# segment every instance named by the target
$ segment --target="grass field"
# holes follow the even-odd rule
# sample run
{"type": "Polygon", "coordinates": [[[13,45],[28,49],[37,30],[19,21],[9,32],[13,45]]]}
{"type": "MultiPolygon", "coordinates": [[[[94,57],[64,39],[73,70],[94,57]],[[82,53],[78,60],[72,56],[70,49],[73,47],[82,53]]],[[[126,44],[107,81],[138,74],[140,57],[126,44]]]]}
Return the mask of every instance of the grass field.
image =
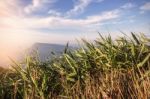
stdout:
{"type": "Polygon", "coordinates": [[[73,50],[68,50],[68,44],[61,56],[57,57],[54,56],[53,58],[46,62],[41,62],[39,59],[37,54],[29,56],[26,56],[23,63],[15,62],[13,59],[12,69],[5,69],[1,68],[0,75],[0,99],[150,99],[150,46],[148,45],[150,42],[150,38],[148,38],[142,34],[140,35],[136,35],[132,32],[130,37],[125,36],[112,40],[111,36],[105,37],[101,36],[93,42],[88,41],[83,39],[81,43],[80,48],[73,50]]]}

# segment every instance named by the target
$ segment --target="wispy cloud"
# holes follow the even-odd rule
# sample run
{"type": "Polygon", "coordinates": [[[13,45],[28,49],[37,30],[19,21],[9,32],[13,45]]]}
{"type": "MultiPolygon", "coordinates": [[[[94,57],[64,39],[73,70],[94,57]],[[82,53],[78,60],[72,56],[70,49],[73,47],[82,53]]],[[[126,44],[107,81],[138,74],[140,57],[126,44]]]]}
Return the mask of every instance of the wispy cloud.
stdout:
{"type": "Polygon", "coordinates": [[[150,11],[150,2],[145,3],[142,7],[141,5],[140,9],[146,11],[150,11]]]}
{"type": "MultiPolygon", "coordinates": [[[[134,7],[135,5],[131,3],[127,3],[117,9],[105,11],[98,12],[92,15],[87,15],[83,17],[85,18],[80,18],[64,17],[61,13],[54,9],[51,9],[48,13],[48,15],[40,17],[37,17],[33,15],[29,16],[24,15],[24,14],[20,16],[17,15],[17,11],[19,13],[16,8],[17,7],[18,8],[17,0],[14,0],[17,2],[8,2],[8,0],[3,0],[3,2],[0,2],[0,27],[4,27],[0,30],[5,30],[9,28],[10,29],[6,32],[12,33],[10,32],[13,31],[19,32],[16,30],[20,30],[24,31],[28,30],[29,33],[33,32],[39,32],[39,30],[48,30],[49,35],[53,35],[51,34],[54,30],[56,34],[56,31],[60,32],[60,30],[65,30],[60,33],[67,35],[64,33],[72,29],[73,33],[74,32],[73,29],[79,31],[78,35],[79,34],[81,33],[83,29],[88,31],[89,30],[97,30],[97,28],[101,28],[101,26],[109,21],[113,21],[115,22],[111,24],[119,24],[116,22],[116,19],[118,19],[122,17],[122,13],[127,9],[134,7]],[[6,16],[7,14],[7,18],[6,16]]],[[[69,10],[71,16],[74,14],[80,13],[85,10],[88,5],[95,2],[101,2],[104,0],[95,0],[97,1],[91,0],[78,0],[78,2],[76,2],[73,8],[69,10]]],[[[31,14],[33,10],[34,11],[38,9],[35,8],[45,7],[43,6],[47,3],[53,4],[52,3],[56,2],[56,0],[51,1],[47,0],[33,0],[32,3],[25,7],[26,8],[28,9],[31,14]]],[[[25,32],[20,32],[20,34],[23,34],[25,32]]],[[[41,34],[44,33],[44,31],[42,31],[41,34]]],[[[130,21],[133,22],[133,20],[130,21]]],[[[118,22],[121,23],[123,22],[118,22]]]]}
{"type": "Polygon", "coordinates": [[[54,16],[61,16],[63,14],[55,10],[49,10],[48,13],[49,15],[54,16]]]}
{"type": "MultiPolygon", "coordinates": [[[[0,8],[0,27],[4,27],[1,30],[9,28],[10,32],[13,30],[15,31],[20,29],[24,30],[28,30],[28,31],[32,30],[36,30],[37,28],[37,33],[39,29],[55,29],[57,30],[70,27],[72,28],[81,30],[82,29],[81,27],[88,29],[89,26],[95,25],[99,23],[100,24],[101,24],[105,21],[109,20],[114,19],[120,16],[120,11],[118,10],[106,11],[93,15],[87,16],[84,18],[78,19],[74,19],[66,17],[61,16],[61,13],[58,12],[54,10],[49,11],[49,14],[51,15],[44,17],[38,17],[32,16],[28,17],[23,15],[20,15],[22,16],[16,15],[20,12],[15,9],[13,9],[13,6],[19,8],[18,5],[17,1],[9,4],[9,2],[5,2],[8,0],[3,0],[3,2],[0,2],[0,5],[4,5],[2,6],[0,6],[1,10],[0,8]],[[13,5],[11,9],[10,6],[10,5],[13,5]],[[8,14],[7,17],[6,16],[7,13],[8,14]],[[3,12],[4,11],[5,11],[7,12],[3,12]]],[[[43,3],[49,2],[47,0],[43,1],[37,0],[33,1],[32,7],[37,7],[41,6],[42,2],[43,3]]],[[[97,2],[103,1],[101,0],[97,0],[97,2]]],[[[88,1],[87,1],[85,2],[90,2],[88,1]]],[[[26,6],[29,7],[29,6],[30,5],[26,6]]]]}
{"type": "Polygon", "coordinates": [[[67,13],[67,15],[68,17],[79,14],[83,12],[84,12],[85,9],[90,3],[95,2],[101,2],[104,0],[94,0],[96,1],[92,0],[77,0],[77,2],[75,2],[73,9],[69,10],[67,13]]]}
{"type": "Polygon", "coordinates": [[[121,7],[121,8],[126,9],[130,9],[136,6],[136,5],[131,3],[127,3],[122,6],[121,7]]]}
{"type": "Polygon", "coordinates": [[[44,5],[46,4],[50,4],[48,5],[52,4],[58,0],[32,0],[32,3],[28,5],[24,8],[24,11],[29,14],[35,11],[37,11],[42,8],[47,6],[44,5]]]}
{"type": "MultiPolygon", "coordinates": [[[[29,29],[37,29],[42,28],[40,29],[44,28],[55,29],[70,27],[79,28],[88,26],[93,25],[99,23],[101,23],[105,21],[117,18],[120,16],[120,12],[117,8],[116,10],[108,11],[106,11],[102,13],[96,15],[88,16],[84,19],[74,19],[61,17],[55,16],[50,16],[43,18],[38,18],[34,17],[26,18],[22,19],[21,17],[19,20],[19,18],[14,21],[15,23],[18,19],[18,26],[19,28],[23,28],[25,27],[29,29]]],[[[7,20],[6,23],[8,23],[7,20]]],[[[12,24],[13,26],[13,21],[12,24]]]]}
{"type": "Polygon", "coordinates": [[[150,2],[148,2],[146,3],[139,8],[140,9],[139,13],[142,14],[143,14],[148,11],[150,11],[150,2]]]}

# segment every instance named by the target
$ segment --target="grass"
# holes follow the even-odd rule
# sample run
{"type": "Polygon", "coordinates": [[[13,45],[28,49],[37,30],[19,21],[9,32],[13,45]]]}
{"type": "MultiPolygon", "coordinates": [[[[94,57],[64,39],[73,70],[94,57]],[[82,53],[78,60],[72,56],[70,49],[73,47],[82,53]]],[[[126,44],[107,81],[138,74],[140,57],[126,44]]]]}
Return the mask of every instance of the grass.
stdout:
{"type": "Polygon", "coordinates": [[[50,60],[46,62],[41,62],[36,54],[35,55],[27,56],[24,61],[24,63],[18,63],[12,60],[14,64],[12,64],[12,69],[5,70],[1,68],[0,79],[0,98],[3,99],[149,99],[150,97],[150,46],[147,44],[150,43],[150,39],[141,34],[140,36],[133,33],[131,33],[131,37],[121,37],[117,39],[112,40],[111,36],[105,37],[101,35],[98,39],[93,42],[89,42],[83,39],[82,41],[83,45],[78,49],[72,50],[68,50],[68,44],[63,53],[58,57],[54,57],[50,60]]]}

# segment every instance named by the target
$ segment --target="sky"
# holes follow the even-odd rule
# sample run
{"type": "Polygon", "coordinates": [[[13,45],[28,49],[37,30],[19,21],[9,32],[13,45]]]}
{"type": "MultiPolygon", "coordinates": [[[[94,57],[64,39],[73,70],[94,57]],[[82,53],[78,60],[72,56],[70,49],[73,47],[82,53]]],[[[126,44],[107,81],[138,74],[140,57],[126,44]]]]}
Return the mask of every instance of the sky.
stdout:
{"type": "Polygon", "coordinates": [[[67,41],[73,42],[77,39],[84,38],[91,40],[97,38],[99,31],[103,35],[108,35],[109,33],[112,37],[116,37],[122,35],[120,31],[130,35],[130,32],[143,33],[149,35],[150,29],[150,19],[149,21],[150,13],[150,0],[0,0],[0,50],[1,48],[0,56],[5,56],[6,54],[10,55],[15,53],[24,47],[32,44],[36,42],[51,43],[55,43],[66,44],[67,41]]]}

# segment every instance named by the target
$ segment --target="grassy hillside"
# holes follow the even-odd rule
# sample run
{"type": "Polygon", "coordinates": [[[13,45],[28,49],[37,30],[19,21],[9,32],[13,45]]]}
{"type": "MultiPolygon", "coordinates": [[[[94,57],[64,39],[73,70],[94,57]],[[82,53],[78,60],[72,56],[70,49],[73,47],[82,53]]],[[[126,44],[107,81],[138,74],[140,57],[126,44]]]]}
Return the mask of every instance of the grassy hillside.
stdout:
{"type": "MultiPolygon", "coordinates": [[[[21,64],[14,61],[12,65],[13,68],[4,72],[0,74],[0,98],[3,99],[149,99],[150,97],[150,46],[148,45],[150,42],[150,38],[148,38],[143,35],[136,35],[131,32],[131,37],[121,37],[115,40],[111,40],[111,36],[105,37],[101,36],[93,42],[89,42],[85,40],[82,40],[83,45],[78,49],[72,50],[68,50],[67,46],[63,53],[59,57],[55,57],[50,60],[46,62],[41,62],[38,57],[38,55],[32,56],[26,56],[24,63],[21,64]]],[[[5,71],[1,69],[0,69],[0,70],[5,71]]]]}

